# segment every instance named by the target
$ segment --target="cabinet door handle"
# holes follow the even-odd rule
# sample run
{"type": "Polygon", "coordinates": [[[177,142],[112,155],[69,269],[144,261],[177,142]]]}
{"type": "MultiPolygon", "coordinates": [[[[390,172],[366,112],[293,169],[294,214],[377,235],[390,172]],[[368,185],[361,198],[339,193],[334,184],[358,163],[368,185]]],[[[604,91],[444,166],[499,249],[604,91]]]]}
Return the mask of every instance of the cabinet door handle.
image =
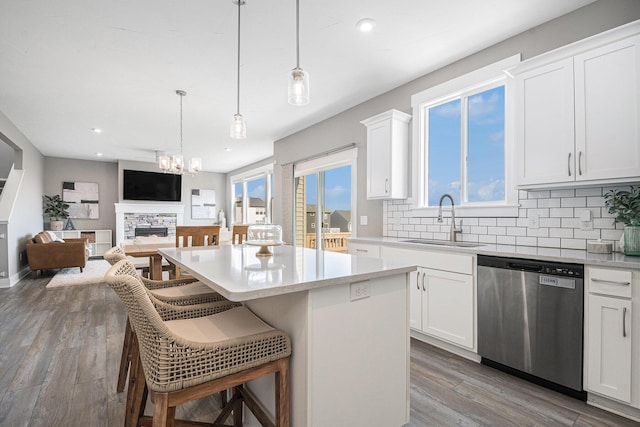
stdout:
{"type": "Polygon", "coordinates": [[[627,309],[625,306],[623,309],[623,337],[625,337],[627,336],[626,329],[626,315],[627,309]]]}
{"type": "Polygon", "coordinates": [[[416,278],[417,289],[420,290],[420,286],[419,279],[420,273],[421,272],[417,271],[416,278]]]}
{"type": "Polygon", "coordinates": [[[606,283],[610,284],[626,286],[630,285],[630,282],[616,281],[605,280],[596,278],[591,278],[591,281],[597,283],[606,283]]]}
{"type": "Polygon", "coordinates": [[[389,178],[385,179],[385,193],[389,194],[389,179],[387,179],[389,178]]]}
{"type": "Polygon", "coordinates": [[[425,279],[426,273],[423,273],[422,276],[422,287],[423,291],[426,291],[425,284],[425,279]]]}
{"type": "Polygon", "coordinates": [[[568,176],[572,176],[571,167],[571,160],[572,154],[571,151],[568,155],[568,176]]]}
{"type": "Polygon", "coordinates": [[[582,175],[582,170],[581,166],[582,162],[582,151],[579,151],[578,165],[578,169],[579,175],[582,175]]]}

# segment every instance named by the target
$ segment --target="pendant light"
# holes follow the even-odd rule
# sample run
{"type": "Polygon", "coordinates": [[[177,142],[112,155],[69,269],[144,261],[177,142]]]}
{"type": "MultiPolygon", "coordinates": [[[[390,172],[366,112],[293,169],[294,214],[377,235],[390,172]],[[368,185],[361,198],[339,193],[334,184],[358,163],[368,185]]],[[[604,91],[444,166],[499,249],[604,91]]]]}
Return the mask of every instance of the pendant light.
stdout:
{"type": "Polygon", "coordinates": [[[238,7],[238,33],[237,64],[237,110],[233,117],[230,132],[231,138],[238,139],[246,139],[246,125],[243,116],[241,115],[239,106],[240,102],[240,33],[241,15],[240,17],[241,6],[245,4],[245,0],[234,0],[233,3],[237,3],[238,7]]]}
{"type": "MultiPolygon", "coordinates": [[[[185,169],[183,153],[183,97],[186,96],[186,92],[182,90],[176,90],[176,94],[180,96],[180,153],[172,156],[171,157],[165,154],[158,156],[159,168],[166,172],[177,174],[183,174],[185,169]]],[[[201,171],[202,167],[202,162],[201,158],[192,158],[189,164],[188,171],[192,174],[194,174],[201,171]]]]}
{"type": "Polygon", "coordinates": [[[288,101],[290,105],[302,106],[307,104],[310,102],[309,89],[309,74],[300,68],[299,51],[299,0],[296,0],[296,67],[291,72],[288,87],[288,101]]]}

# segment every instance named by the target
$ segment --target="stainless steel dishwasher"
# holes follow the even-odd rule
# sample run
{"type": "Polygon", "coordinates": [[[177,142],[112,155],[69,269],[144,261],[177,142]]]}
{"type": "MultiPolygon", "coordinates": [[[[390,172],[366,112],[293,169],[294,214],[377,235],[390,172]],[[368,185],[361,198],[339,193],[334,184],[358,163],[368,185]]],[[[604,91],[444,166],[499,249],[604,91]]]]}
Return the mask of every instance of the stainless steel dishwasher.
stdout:
{"type": "Polygon", "coordinates": [[[478,338],[478,351],[483,363],[498,368],[584,400],[587,396],[582,387],[583,345],[583,314],[584,300],[583,265],[497,257],[479,255],[477,264],[478,338]]]}

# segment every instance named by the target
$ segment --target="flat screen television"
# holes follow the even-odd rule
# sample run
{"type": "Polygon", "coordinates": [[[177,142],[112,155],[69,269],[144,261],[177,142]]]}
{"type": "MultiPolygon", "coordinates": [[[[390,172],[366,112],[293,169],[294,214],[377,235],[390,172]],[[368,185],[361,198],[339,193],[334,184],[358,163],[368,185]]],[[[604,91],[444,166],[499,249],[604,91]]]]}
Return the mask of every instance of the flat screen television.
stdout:
{"type": "Polygon", "coordinates": [[[182,176],[178,175],[125,169],[123,172],[123,200],[164,201],[181,201],[181,192],[182,176]]]}

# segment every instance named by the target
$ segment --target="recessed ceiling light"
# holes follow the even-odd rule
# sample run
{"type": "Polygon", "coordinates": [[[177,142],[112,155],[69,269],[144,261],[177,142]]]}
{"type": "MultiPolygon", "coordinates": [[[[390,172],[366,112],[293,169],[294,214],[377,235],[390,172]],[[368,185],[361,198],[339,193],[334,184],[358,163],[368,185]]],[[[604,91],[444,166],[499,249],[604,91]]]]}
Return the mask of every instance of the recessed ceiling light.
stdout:
{"type": "Polygon", "coordinates": [[[356,23],[356,27],[362,32],[369,32],[373,30],[375,28],[376,24],[375,20],[371,18],[363,18],[356,23]]]}
{"type": "Polygon", "coordinates": [[[223,149],[227,152],[231,152],[232,150],[232,148],[227,147],[223,149]]]}
{"type": "Polygon", "coordinates": [[[98,152],[97,151],[96,156],[101,157],[104,155],[102,154],[104,153],[98,152]]]}
{"type": "Polygon", "coordinates": [[[102,129],[98,128],[92,128],[91,130],[95,133],[101,133],[102,131],[102,129]]]}

